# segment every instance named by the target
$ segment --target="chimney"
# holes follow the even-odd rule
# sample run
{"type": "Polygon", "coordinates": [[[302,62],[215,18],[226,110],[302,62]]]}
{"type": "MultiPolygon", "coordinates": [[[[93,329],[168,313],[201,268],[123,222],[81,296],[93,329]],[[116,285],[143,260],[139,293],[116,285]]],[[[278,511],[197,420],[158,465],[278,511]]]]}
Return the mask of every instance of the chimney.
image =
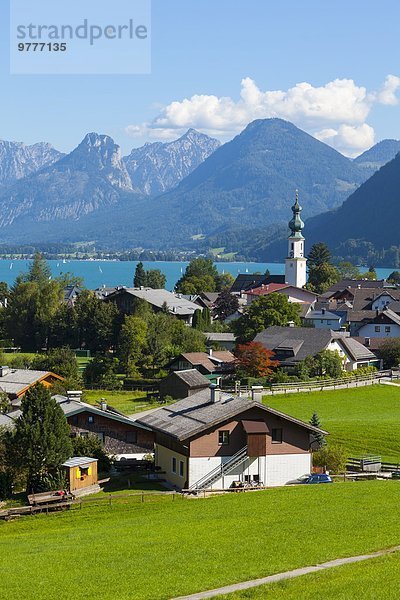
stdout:
{"type": "Polygon", "coordinates": [[[365,345],[366,347],[370,347],[370,337],[365,337],[365,345]]]}
{"type": "Polygon", "coordinates": [[[107,411],[107,402],[105,398],[101,398],[100,405],[100,409],[103,411],[107,411]]]}
{"type": "Polygon", "coordinates": [[[208,352],[209,357],[212,357],[213,355],[213,350],[214,349],[210,348],[209,347],[208,352]]]}
{"type": "Polygon", "coordinates": [[[0,377],[3,377],[9,373],[10,373],[11,369],[7,366],[0,366],[0,377]]]}
{"type": "Polygon", "coordinates": [[[261,403],[262,402],[262,398],[263,386],[257,385],[253,386],[252,385],[251,391],[252,401],[261,403]]]}
{"type": "Polygon", "coordinates": [[[323,316],[325,313],[325,308],[321,308],[323,309],[321,311],[323,316]]]}
{"type": "Polygon", "coordinates": [[[212,404],[219,402],[220,402],[220,391],[221,391],[216,384],[211,384],[210,387],[210,399],[212,404]]]}
{"type": "Polygon", "coordinates": [[[74,401],[79,402],[81,402],[82,396],[82,391],[67,391],[67,396],[68,402],[74,401]]]}

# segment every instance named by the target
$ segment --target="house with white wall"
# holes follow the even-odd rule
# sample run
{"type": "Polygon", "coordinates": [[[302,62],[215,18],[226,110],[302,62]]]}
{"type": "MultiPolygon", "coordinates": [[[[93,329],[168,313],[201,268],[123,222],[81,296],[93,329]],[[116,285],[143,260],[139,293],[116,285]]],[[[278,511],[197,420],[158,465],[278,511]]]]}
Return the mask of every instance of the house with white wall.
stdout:
{"type": "Polygon", "coordinates": [[[326,432],[262,404],[260,388],[254,389],[251,400],[221,392],[215,385],[191,396],[141,418],[138,422],[152,429],[155,435],[155,464],[163,471],[168,482],[177,489],[227,489],[237,484],[251,483],[266,486],[280,486],[311,471],[312,463],[311,447],[315,439],[313,434],[326,432]]]}
{"type": "Polygon", "coordinates": [[[360,367],[373,366],[380,367],[380,361],[371,351],[358,341],[350,337],[347,332],[339,332],[326,329],[319,329],[308,327],[287,327],[273,326],[261,332],[255,337],[254,342],[260,342],[266,348],[274,352],[274,360],[278,361],[281,367],[288,370],[295,370],[299,363],[309,356],[314,356],[323,350],[327,350],[338,353],[342,360],[343,370],[352,371],[360,367]]]}
{"type": "Polygon", "coordinates": [[[363,320],[359,325],[356,334],[358,337],[371,338],[400,338],[400,316],[388,308],[381,311],[377,311],[375,316],[372,318],[363,320]]]}

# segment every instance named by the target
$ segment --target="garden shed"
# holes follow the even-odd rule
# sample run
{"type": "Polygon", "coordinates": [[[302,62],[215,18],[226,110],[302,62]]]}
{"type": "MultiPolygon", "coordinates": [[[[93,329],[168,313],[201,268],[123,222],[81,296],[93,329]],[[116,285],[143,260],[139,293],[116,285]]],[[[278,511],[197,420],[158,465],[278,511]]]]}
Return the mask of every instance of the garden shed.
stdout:
{"type": "Polygon", "coordinates": [[[72,492],[96,485],[98,482],[98,478],[97,459],[90,457],[73,457],[64,462],[62,466],[65,467],[69,490],[72,492]]]}

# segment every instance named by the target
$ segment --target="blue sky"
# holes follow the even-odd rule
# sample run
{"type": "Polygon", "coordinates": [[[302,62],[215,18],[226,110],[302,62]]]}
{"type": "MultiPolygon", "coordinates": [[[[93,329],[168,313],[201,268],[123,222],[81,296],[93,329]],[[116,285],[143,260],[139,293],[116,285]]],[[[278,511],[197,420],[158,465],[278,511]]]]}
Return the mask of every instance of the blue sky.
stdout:
{"type": "Polygon", "coordinates": [[[48,75],[9,75],[8,22],[8,4],[2,1],[0,11],[0,139],[23,141],[29,143],[45,140],[64,152],[74,148],[88,131],[110,134],[125,152],[149,140],[177,138],[189,125],[225,140],[232,137],[254,118],[282,116],[350,155],[355,155],[376,141],[388,137],[400,138],[400,68],[398,42],[400,7],[398,0],[337,0],[329,2],[322,0],[245,0],[152,0],[152,72],[148,75],[48,75]]]}

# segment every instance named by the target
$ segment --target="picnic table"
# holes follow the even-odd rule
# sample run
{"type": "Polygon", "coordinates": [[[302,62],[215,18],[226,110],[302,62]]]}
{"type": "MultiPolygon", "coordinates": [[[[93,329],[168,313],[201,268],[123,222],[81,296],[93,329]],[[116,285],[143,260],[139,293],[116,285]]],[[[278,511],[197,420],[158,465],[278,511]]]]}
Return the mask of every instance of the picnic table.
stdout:
{"type": "Polygon", "coordinates": [[[54,491],[41,493],[35,493],[28,495],[28,501],[31,506],[37,506],[46,504],[59,503],[68,501],[74,498],[73,494],[65,490],[54,491]]]}

